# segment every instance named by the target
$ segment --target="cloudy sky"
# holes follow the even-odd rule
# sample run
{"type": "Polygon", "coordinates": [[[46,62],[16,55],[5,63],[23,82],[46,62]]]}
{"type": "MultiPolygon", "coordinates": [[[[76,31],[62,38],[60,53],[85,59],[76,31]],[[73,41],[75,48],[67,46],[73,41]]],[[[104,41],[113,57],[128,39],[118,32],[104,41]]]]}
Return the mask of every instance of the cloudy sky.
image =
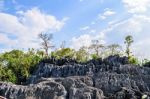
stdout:
{"type": "Polygon", "coordinates": [[[37,35],[42,32],[53,33],[54,36],[53,41],[58,47],[62,41],[66,41],[68,46],[77,49],[82,46],[88,46],[91,44],[91,40],[96,39],[101,40],[101,43],[109,44],[116,43],[123,45],[125,36],[131,34],[134,38],[134,43],[132,47],[134,54],[139,57],[146,58],[150,57],[150,0],[0,0],[0,52],[1,52],[13,49],[39,48],[39,44],[40,40],[39,40],[37,35]]]}

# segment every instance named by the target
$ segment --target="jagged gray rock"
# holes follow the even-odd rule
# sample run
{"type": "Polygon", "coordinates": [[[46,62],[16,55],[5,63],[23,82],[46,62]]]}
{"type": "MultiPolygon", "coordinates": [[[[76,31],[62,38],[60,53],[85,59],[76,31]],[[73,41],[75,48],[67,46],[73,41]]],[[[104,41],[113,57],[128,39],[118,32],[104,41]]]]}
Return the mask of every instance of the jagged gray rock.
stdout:
{"type": "Polygon", "coordinates": [[[141,76],[139,75],[150,75],[150,68],[137,66],[129,65],[130,64],[126,65],[120,65],[122,64],[112,66],[110,65],[104,65],[106,64],[99,65],[95,65],[91,63],[86,65],[76,64],[73,65],[75,66],[69,65],[58,66],[51,64],[43,63],[39,65],[39,67],[35,73],[30,77],[28,82],[30,83],[34,83],[34,82],[42,77],[48,78],[49,77],[60,77],[77,76],[84,76],[89,74],[89,72],[93,72],[95,74],[99,72],[105,72],[121,74],[137,75],[141,76]]]}
{"type": "Polygon", "coordinates": [[[103,91],[99,89],[92,87],[93,86],[93,82],[92,82],[91,78],[87,77],[71,77],[67,78],[55,78],[41,79],[34,84],[33,84],[26,86],[17,85],[17,86],[13,84],[9,83],[0,83],[0,95],[1,95],[9,99],[102,99],[104,98],[103,91]]]}
{"type": "MultiPolygon", "coordinates": [[[[99,89],[103,90],[105,96],[110,97],[115,95],[116,93],[121,91],[123,87],[124,88],[131,90],[131,91],[128,93],[133,92],[135,93],[134,97],[137,97],[133,99],[140,99],[142,95],[147,94],[145,93],[150,92],[150,76],[142,75],[140,76],[136,75],[122,74],[106,73],[101,73],[97,74],[94,78],[95,78],[95,87],[99,89]]],[[[133,97],[128,97],[128,98],[122,98],[125,99],[130,99],[133,97]]],[[[126,95],[125,92],[124,95],[126,95]]]]}
{"type": "Polygon", "coordinates": [[[8,99],[67,99],[65,98],[67,93],[64,87],[60,84],[55,82],[49,81],[43,81],[45,82],[41,82],[37,84],[26,86],[16,85],[9,83],[0,83],[0,95],[6,97],[8,99]]]}
{"type": "Polygon", "coordinates": [[[147,98],[144,99],[150,99],[150,68],[146,67],[145,67],[136,66],[128,64],[128,61],[126,57],[111,56],[103,60],[102,59],[96,60],[92,60],[86,63],[77,63],[76,61],[72,60],[70,61],[65,59],[57,61],[54,59],[43,61],[40,63],[37,69],[34,73],[29,79],[28,81],[28,85],[24,86],[20,85],[16,85],[8,83],[0,83],[0,96],[3,96],[8,98],[9,99],[142,99],[143,96],[147,98]]]}

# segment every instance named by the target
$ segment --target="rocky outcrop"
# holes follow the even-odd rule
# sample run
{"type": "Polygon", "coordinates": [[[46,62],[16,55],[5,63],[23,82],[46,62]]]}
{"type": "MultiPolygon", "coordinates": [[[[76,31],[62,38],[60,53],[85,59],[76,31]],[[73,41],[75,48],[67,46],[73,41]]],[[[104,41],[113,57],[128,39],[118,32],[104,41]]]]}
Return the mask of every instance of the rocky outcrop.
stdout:
{"type": "MultiPolygon", "coordinates": [[[[141,76],[137,75],[122,74],[106,73],[101,73],[97,74],[94,78],[95,78],[95,87],[99,89],[103,90],[105,96],[110,97],[114,97],[118,96],[118,94],[122,93],[122,95],[127,97],[123,98],[124,99],[133,99],[131,98],[133,97],[131,96],[125,96],[127,95],[124,91],[129,91],[129,93],[127,94],[134,94],[132,95],[136,98],[132,98],[134,99],[141,99],[141,97],[145,94],[149,95],[146,93],[150,92],[150,76],[142,75],[141,76]],[[130,93],[131,92],[133,93],[130,93]]],[[[116,99],[115,97],[114,99],[116,99]]]]}
{"type": "Polygon", "coordinates": [[[92,82],[91,78],[85,77],[70,77],[66,78],[50,78],[46,79],[42,78],[38,81],[37,80],[36,84],[31,84],[27,86],[16,85],[9,83],[0,83],[0,95],[1,95],[9,99],[102,99],[104,98],[103,91],[100,89],[98,89],[91,86],[93,86],[93,82],[92,82]]]}
{"type": "Polygon", "coordinates": [[[8,99],[65,99],[66,95],[67,91],[66,93],[65,87],[60,84],[55,82],[47,81],[43,81],[45,82],[41,82],[37,84],[25,86],[17,85],[17,86],[13,84],[9,83],[0,83],[0,95],[6,97],[8,99]]]}
{"type": "Polygon", "coordinates": [[[132,65],[128,64],[128,59],[125,57],[113,56],[111,56],[105,59],[92,60],[86,63],[79,63],[74,60],[63,59],[57,60],[53,59],[49,59],[41,61],[37,69],[34,73],[29,79],[26,86],[20,85],[16,85],[9,83],[5,83],[1,82],[0,85],[0,96],[3,96],[9,99],[150,99],[150,68],[137,66],[132,65]]]}
{"type": "MultiPolygon", "coordinates": [[[[96,60],[92,60],[86,63],[80,64],[79,64],[76,62],[71,62],[71,64],[68,64],[68,61],[62,65],[61,66],[55,65],[56,64],[56,62],[46,61],[40,63],[37,69],[33,75],[29,78],[28,83],[34,83],[34,82],[42,77],[48,78],[51,77],[61,77],[78,76],[93,75],[100,72],[102,73],[103,72],[113,73],[120,74],[139,75],[150,75],[150,68],[137,66],[132,65],[128,64],[128,61],[126,57],[121,57],[121,58],[118,56],[111,56],[103,60],[102,59],[96,60]]],[[[60,59],[59,62],[61,61],[60,59]]]]}

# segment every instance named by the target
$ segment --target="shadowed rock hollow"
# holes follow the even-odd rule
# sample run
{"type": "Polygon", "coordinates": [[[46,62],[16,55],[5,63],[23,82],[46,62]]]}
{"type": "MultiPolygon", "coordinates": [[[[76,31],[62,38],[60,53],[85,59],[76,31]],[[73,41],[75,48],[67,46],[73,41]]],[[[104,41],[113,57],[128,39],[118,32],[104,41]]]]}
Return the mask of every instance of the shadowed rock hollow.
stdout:
{"type": "Polygon", "coordinates": [[[92,60],[86,63],[78,63],[74,60],[64,59],[57,60],[53,59],[48,59],[44,60],[39,63],[38,67],[34,73],[29,79],[27,83],[29,83],[25,86],[21,85],[13,85],[15,84],[1,82],[0,85],[0,96],[3,96],[9,99],[141,99],[145,97],[144,99],[150,99],[150,68],[146,67],[135,66],[133,65],[128,64],[128,59],[125,57],[113,56],[111,56],[105,59],[92,60]]]}

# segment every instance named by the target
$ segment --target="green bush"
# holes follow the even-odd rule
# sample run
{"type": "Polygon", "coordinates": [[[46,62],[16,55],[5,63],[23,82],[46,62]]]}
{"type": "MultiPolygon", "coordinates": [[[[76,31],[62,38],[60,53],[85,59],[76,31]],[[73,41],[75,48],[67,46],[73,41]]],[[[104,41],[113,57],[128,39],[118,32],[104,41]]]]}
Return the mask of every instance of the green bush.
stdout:
{"type": "Polygon", "coordinates": [[[33,51],[35,50],[30,50],[27,52],[26,53],[22,51],[18,50],[12,50],[12,51],[4,53],[1,55],[0,56],[0,80],[5,81],[11,82],[19,84],[21,84],[21,83],[26,81],[26,80],[33,72],[37,63],[39,62],[41,58],[33,51]]]}
{"type": "Polygon", "coordinates": [[[138,59],[132,56],[132,58],[130,55],[129,59],[129,63],[135,65],[139,65],[140,64],[138,59]]]}
{"type": "Polygon", "coordinates": [[[98,59],[99,57],[95,54],[93,54],[91,55],[92,59],[98,59]]]}
{"type": "Polygon", "coordinates": [[[56,51],[51,53],[51,56],[56,58],[59,59],[65,57],[70,58],[74,58],[75,56],[75,50],[68,48],[63,48],[61,49],[60,49],[56,51]]]}

